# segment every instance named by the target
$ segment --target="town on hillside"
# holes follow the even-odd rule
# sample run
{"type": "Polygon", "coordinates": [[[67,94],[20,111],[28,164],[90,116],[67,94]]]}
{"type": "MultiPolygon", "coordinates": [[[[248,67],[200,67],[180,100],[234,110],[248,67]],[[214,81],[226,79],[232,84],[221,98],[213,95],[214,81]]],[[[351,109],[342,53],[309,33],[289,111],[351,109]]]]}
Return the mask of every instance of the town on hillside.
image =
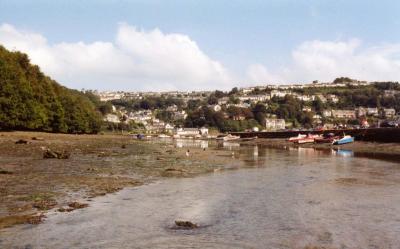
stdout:
{"type": "Polygon", "coordinates": [[[354,128],[383,127],[397,127],[400,122],[400,86],[398,82],[369,82],[354,80],[346,77],[342,77],[328,83],[320,83],[316,81],[309,84],[269,85],[240,88],[234,88],[229,91],[185,91],[153,92],[93,91],[103,103],[100,108],[108,130],[122,130],[154,134],[207,135],[214,132],[267,131],[354,128]]]}

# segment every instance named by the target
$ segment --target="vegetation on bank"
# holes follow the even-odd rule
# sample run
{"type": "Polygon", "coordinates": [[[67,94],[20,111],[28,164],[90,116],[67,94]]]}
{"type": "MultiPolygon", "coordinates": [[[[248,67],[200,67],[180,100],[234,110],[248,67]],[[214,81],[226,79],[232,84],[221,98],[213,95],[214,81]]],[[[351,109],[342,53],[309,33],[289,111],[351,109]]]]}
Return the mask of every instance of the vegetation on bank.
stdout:
{"type": "Polygon", "coordinates": [[[0,130],[30,130],[69,133],[97,133],[101,127],[102,119],[100,114],[96,108],[93,96],[89,97],[89,93],[84,93],[76,90],[72,90],[62,86],[41,72],[38,66],[31,64],[27,55],[20,52],[10,52],[0,45],[0,130]]]}

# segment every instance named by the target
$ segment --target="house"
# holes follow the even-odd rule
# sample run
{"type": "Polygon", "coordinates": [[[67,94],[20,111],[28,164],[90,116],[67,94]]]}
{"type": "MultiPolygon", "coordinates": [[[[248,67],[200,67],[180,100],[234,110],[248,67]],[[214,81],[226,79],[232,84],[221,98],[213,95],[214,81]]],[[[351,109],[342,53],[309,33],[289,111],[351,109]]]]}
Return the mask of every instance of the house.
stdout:
{"type": "Polygon", "coordinates": [[[181,119],[185,120],[186,119],[188,115],[187,115],[186,111],[182,110],[183,111],[178,111],[174,112],[173,118],[175,119],[173,120],[183,120],[181,119]]]}
{"type": "Polygon", "coordinates": [[[270,99],[271,97],[268,95],[250,95],[246,96],[241,96],[237,98],[242,102],[247,101],[254,103],[260,102],[264,102],[270,99]]]}
{"type": "Polygon", "coordinates": [[[394,117],[396,113],[395,109],[391,108],[383,108],[385,109],[381,109],[381,117],[386,118],[392,118],[394,117]]]}
{"type": "Polygon", "coordinates": [[[355,109],[356,116],[357,118],[364,117],[367,115],[367,109],[364,107],[359,107],[355,109]]]}
{"type": "Polygon", "coordinates": [[[384,96],[387,97],[393,97],[398,94],[400,94],[400,91],[396,90],[384,90],[384,96]]]}
{"type": "Polygon", "coordinates": [[[311,112],[312,110],[312,108],[308,106],[304,106],[302,109],[303,112],[311,112]]]}
{"type": "Polygon", "coordinates": [[[228,103],[229,99],[228,97],[223,97],[219,99],[218,100],[218,105],[226,105],[228,103]]]}
{"type": "Polygon", "coordinates": [[[216,104],[217,105],[209,105],[208,107],[216,112],[222,111],[220,110],[222,109],[220,105],[216,104]]]}
{"type": "Polygon", "coordinates": [[[288,94],[291,94],[291,92],[278,90],[272,90],[270,94],[270,98],[272,98],[276,96],[277,97],[284,97],[288,94]]]}
{"type": "Polygon", "coordinates": [[[168,123],[166,123],[164,127],[164,132],[169,133],[171,133],[172,135],[174,128],[174,126],[168,123]]]}
{"type": "Polygon", "coordinates": [[[200,132],[198,128],[177,128],[174,133],[177,135],[182,136],[196,136],[200,134],[200,132]]]}
{"type": "Polygon", "coordinates": [[[107,114],[104,119],[104,121],[114,123],[119,123],[121,122],[119,117],[115,114],[107,114]]]}
{"type": "Polygon", "coordinates": [[[200,135],[204,136],[208,136],[209,132],[209,129],[205,127],[202,127],[199,129],[200,135]]]}
{"type": "Polygon", "coordinates": [[[332,117],[337,118],[351,119],[355,119],[356,117],[355,111],[353,110],[332,110],[332,117]]]}
{"type": "Polygon", "coordinates": [[[317,93],[316,98],[321,99],[319,100],[323,103],[326,103],[327,101],[327,100],[322,94],[318,94],[317,93]]]}
{"type": "Polygon", "coordinates": [[[296,95],[295,97],[300,100],[303,101],[308,102],[306,101],[311,101],[315,100],[315,96],[314,95],[308,96],[310,95],[296,95]]]}
{"type": "Polygon", "coordinates": [[[284,119],[266,118],[265,120],[266,130],[276,130],[285,129],[285,121],[284,119]]]}
{"type": "Polygon", "coordinates": [[[233,120],[240,121],[244,120],[247,118],[243,115],[240,114],[236,115],[235,115],[231,117],[233,120]]]}
{"type": "Polygon", "coordinates": [[[335,103],[339,102],[339,98],[335,95],[333,94],[328,94],[327,97],[326,97],[329,102],[335,103]]]}
{"type": "Polygon", "coordinates": [[[367,115],[372,116],[378,117],[379,115],[378,109],[376,107],[374,108],[367,108],[367,115]]]}
{"type": "Polygon", "coordinates": [[[330,110],[325,110],[322,112],[322,116],[325,117],[332,117],[332,111],[330,110]]]}
{"type": "Polygon", "coordinates": [[[178,110],[178,109],[177,105],[173,104],[175,105],[168,106],[166,109],[166,111],[173,112],[179,111],[178,110]]]}

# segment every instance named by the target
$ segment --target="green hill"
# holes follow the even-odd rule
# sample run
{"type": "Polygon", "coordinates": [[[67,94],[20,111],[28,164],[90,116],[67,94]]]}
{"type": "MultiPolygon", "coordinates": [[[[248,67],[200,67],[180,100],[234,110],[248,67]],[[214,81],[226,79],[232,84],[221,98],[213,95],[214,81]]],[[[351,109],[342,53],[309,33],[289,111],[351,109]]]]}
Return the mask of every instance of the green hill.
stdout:
{"type": "Polygon", "coordinates": [[[101,116],[96,110],[94,103],[83,93],[76,90],[72,90],[62,86],[41,72],[38,66],[30,64],[29,58],[26,54],[19,52],[10,52],[0,45],[0,130],[32,130],[67,133],[95,133],[99,131],[101,124],[101,116]]]}

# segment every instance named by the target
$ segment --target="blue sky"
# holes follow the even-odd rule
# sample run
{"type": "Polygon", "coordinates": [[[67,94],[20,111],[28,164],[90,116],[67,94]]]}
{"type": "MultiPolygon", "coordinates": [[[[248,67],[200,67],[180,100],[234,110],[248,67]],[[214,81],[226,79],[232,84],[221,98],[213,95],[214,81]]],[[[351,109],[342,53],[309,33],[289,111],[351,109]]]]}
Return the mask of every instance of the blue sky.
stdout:
{"type": "MultiPolygon", "coordinates": [[[[341,1],[299,1],[279,0],[265,1],[192,1],[188,0],[176,1],[119,1],[115,0],[83,1],[36,1],[0,0],[0,24],[10,25],[20,34],[37,34],[46,39],[46,46],[51,47],[60,44],[74,44],[80,41],[88,45],[98,42],[111,42],[119,49],[115,41],[122,23],[147,34],[157,28],[163,35],[174,34],[184,35],[197,44],[199,50],[211,60],[220,64],[228,73],[221,79],[216,78],[216,82],[205,78],[201,80],[193,79],[195,87],[188,83],[186,88],[226,88],[236,85],[246,85],[260,83],[283,83],[291,81],[309,81],[313,79],[328,80],[335,76],[324,71],[334,70],[336,74],[346,74],[355,77],[363,77],[367,80],[395,80],[400,75],[395,73],[399,56],[398,45],[400,41],[400,1],[341,1]],[[331,59],[342,60],[344,56],[353,56],[353,63],[361,63],[353,70],[343,69],[338,65],[333,66],[331,59]],[[385,64],[385,68],[371,75],[362,73],[371,71],[365,58],[372,55],[388,60],[383,64],[371,66],[375,71],[385,64]],[[340,59],[336,51],[332,56],[331,49],[340,49],[342,45],[351,49],[344,54],[340,52],[340,59]],[[315,65],[325,65],[328,69],[315,68],[315,65]],[[293,55],[300,51],[299,58],[293,55]],[[316,58],[315,53],[322,56],[316,58]],[[384,52],[390,50],[390,55],[384,52]],[[313,63],[308,62],[313,58],[313,63]]],[[[100,79],[82,75],[72,76],[73,71],[67,73],[48,69],[49,74],[66,85],[77,88],[89,88],[110,89],[109,84],[113,84],[115,88],[131,90],[147,90],[138,83],[143,80],[148,85],[165,90],[185,87],[181,80],[191,81],[190,77],[177,76],[177,83],[172,76],[167,78],[164,88],[162,73],[156,72],[160,77],[152,79],[150,75],[130,81],[130,75],[125,75],[123,80],[111,82],[95,82],[100,79]]],[[[32,59],[47,73],[46,63],[41,63],[38,53],[23,46],[11,46],[22,42],[9,38],[9,33],[6,39],[0,40],[7,47],[23,50],[36,58],[32,59]]],[[[138,55],[131,55],[133,61],[138,55]]],[[[196,74],[189,70],[188,74],[196,74]]],[[[135,43],[135,39],[128,42],[135,43]]]]}

